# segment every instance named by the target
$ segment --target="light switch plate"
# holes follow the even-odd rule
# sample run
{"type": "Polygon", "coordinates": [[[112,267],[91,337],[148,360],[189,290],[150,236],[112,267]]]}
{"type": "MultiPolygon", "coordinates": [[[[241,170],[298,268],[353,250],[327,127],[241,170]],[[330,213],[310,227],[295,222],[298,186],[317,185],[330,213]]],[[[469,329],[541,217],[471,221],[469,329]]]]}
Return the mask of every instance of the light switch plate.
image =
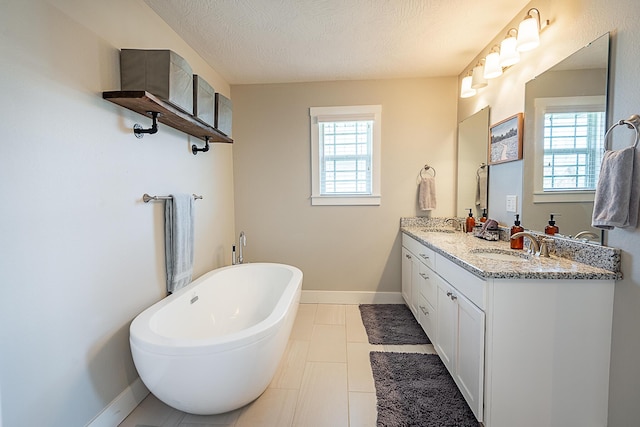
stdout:
{"type": "Polygon", "coordinates": [[[506,198],[506,211],[509,212],[513,212],[513,213],[517,212],[517,195],[507,195],[506,198]]]}

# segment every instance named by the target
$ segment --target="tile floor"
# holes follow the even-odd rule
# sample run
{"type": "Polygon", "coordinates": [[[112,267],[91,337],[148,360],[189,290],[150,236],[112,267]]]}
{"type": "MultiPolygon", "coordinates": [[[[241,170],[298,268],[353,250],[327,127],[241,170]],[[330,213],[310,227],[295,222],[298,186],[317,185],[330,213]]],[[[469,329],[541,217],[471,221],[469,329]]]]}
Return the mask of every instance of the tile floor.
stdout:
{"type": "Polygon", "coordinates": [[[369,351],[390,351],[435,353],[432,345],[412,345],[406,346],[369,344],[357,305],[300,304],[291,336],[280,365],[269,387],[258,399],[242,408],[228,413],[210,416],[198,416],[183,413],[167,406],[150,394],[120,425],[120,427],[206,427],[213,426],[256,427],[375,427],[377,417],[375,387],[369,360],[369,351]]]}

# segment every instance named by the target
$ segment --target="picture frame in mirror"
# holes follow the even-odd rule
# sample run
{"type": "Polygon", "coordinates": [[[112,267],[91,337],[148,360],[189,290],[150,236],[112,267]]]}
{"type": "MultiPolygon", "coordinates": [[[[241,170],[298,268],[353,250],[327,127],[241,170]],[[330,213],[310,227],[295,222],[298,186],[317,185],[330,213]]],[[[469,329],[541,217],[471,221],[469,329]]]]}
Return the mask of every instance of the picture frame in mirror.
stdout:
{"type": "Polygon", "coordinates": [[[490,165],[514,161],[523,159],[523,113],[518,113],[491,126],[489,130],[489,148],[488,159],[490,165]]]}

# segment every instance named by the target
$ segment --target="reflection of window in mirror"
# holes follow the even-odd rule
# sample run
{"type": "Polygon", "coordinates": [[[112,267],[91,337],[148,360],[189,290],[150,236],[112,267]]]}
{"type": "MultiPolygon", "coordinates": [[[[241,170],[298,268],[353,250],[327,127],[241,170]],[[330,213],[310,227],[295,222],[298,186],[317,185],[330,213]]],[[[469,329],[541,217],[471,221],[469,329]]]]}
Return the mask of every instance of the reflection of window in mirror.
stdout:
{"type": "Polygon", "coordinates": [[[605,118],[605,96],[578,96],[573,97],[539,98],[535,100],[535,155],[534,202],[581,201],[593,201],[594,194],[604,148],[605,118]]]}

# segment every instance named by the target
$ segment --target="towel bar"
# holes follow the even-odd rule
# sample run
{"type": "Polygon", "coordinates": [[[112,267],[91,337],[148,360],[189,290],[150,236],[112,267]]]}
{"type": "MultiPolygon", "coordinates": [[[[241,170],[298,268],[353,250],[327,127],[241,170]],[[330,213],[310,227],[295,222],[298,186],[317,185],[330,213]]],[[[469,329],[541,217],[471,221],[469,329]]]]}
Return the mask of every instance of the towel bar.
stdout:
{"type": "MultiPolygon", "coordinates": [[[[142,198],[145,204],[151,201],[164,200],[169,200],[173,198],[172,196],[150,196],[149,194],[145,193],[142,198]]],[[[193,198],[196,200],[199,199],[203,199],[203,196],[198,196],[200,195],[193,194],[193,198]]]]}

